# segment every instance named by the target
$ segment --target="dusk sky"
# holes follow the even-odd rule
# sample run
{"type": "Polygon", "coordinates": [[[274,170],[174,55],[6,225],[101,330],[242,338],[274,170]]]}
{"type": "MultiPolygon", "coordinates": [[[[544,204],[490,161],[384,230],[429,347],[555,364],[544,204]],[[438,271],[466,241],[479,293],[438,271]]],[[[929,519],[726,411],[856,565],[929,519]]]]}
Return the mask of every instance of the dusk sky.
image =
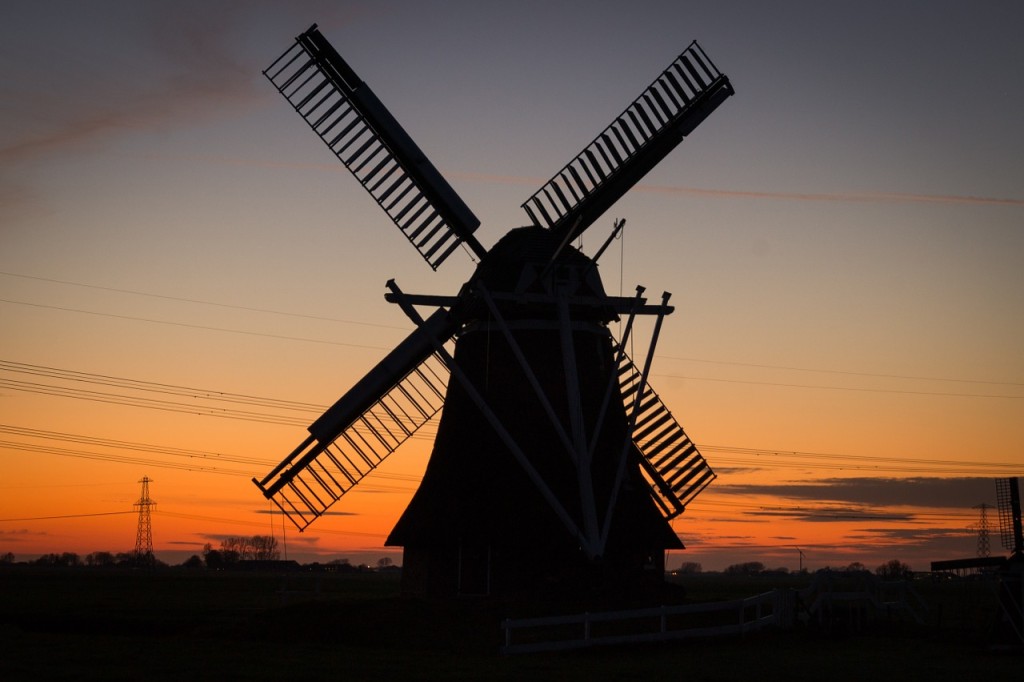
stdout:
{"type": "Polygon", "coordinates": [[[429,425],[302,535],[286,529],[253,483],[304,439],[305,427],[412,329],[405,315],[382,297],[389,277],[407,292],[454,294],[476,265],[458,252],[434,273],[261,73],[313,22],[380,97],[483,223],[476,234],[485,247],[529,219],[519,206],[615,117],[695,38],[732,82],[736,93],[584,235],[583,250],[593,255],[618,217],[628,220],[624,236],[602,258],[600,271],[609,294],[670,291],[674,307],[659,340],[651,382],[720,476],[672,525],[689,548],[668,557],[717,569],[745,560],[796,569],[800,549],[809,568],[902,560],[923,571],[931,560],[975,556],[980,503],[995,504],[994,478],[1024,473],[1024,5],[1019,2],[288,2],[6,2],[0,7],[0,550],[26,559],[47,552],[131,551],[141,478],[150,477],[156,556],[175,564],[225,535],[276,534],[299,561],[400,557],[382,543],[418,484],[437,423],[429,425]]]}

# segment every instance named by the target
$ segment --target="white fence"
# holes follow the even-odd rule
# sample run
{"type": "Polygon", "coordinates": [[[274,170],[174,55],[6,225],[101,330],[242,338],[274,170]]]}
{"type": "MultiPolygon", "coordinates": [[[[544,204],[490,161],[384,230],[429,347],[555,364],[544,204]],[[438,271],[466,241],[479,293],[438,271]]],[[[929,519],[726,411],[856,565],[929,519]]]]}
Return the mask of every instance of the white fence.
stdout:
{"type": "Polygon", "coordinates": [[[501,626],[506,635],[502,653],[523,653],[581,648],[591,646],[739,634],[756,631],[768,626],[789,627],[794,623],[796,596],[793,590],[778,589],[749,598],[722,602],[656,607],[632,610],[504,620],[501,626]]]}

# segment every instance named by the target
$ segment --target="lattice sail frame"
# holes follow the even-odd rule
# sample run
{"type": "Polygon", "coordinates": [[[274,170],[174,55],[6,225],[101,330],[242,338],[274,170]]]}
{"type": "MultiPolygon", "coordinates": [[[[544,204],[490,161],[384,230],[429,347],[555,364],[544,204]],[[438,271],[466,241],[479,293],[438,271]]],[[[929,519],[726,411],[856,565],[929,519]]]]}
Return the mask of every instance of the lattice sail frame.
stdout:
{"type": "MultiPolygon", "coordinates": [[[[396,383],[364,412],[349,422],[332,440],[318,440],[313,434],[291,453],[279,467],[261,481],[254,480],[263,492],[300,531],[304,530],[442,410],[451,372],[441,355],[433,353],[396,383]]],[[[687,506],[716,476],[690,439],[649,384],[645,385],[640,403],[635,400],[640,381],[640,371],[623,351],[618,369],[620,393],[630,420],[635,405],[639,405],[632,440],[641,456],[640,465],[650,485],[650,492],[664,518],[671,520],[683,512],[687,506]]]]}
{"type": "Polygon", "coordinates": [[[627,419],[632,420],[636,409],[632,440],[640,454],[641,468],[650,485],[651,494],[666,520],[671,520],[683,512],[688,504],[717,477],[695,445],[647,381],[638,403],[636,394],[641,385],[641,373],[627,354],[622,352],[618,368],[620,392],[626,409],[627,419]]]}
{"type": "Polygon", "coordinates": [[[563,233],[569,240],[581,233],[670,152],[734,91],[727,77],[721,73],[695,40],[623,112],[574,158],[522,205],[534,224],[563,233]]]}
{"type": "Polygon", "coordinates": [[[999,520],[1001,543],[1003,548],[1013,553],[1018,553],[1024,551],[1024,539],[1021,528],[1021,502],[1018,477],[996,479],[997,509],[999,520]]]}
{"type": "Polygon", "coordinates": [[[403,377],[364,412],[347,424],[332,440],[319,440],[311,434],[285,461],[285,467],[256,483],[301,532],[318,518],[436,415],[443,406],[450,373],[442,357],[434,353],[403,377]]]}
{"type": "Polygon", "coordinates": [[[479,257],[486,253],[472,235],[480,222],[375,95],[318,31],[315,25],[307,31],[263,73],[367,191],[434,270],[464,241],[479,257]]]}

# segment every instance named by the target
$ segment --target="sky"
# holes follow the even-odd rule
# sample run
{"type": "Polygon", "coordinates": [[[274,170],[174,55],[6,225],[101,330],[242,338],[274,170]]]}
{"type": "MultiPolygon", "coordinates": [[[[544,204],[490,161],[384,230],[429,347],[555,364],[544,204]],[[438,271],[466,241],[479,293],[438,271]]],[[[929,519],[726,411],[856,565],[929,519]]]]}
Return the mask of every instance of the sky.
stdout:
{"type": "MultiPolygon", "coordinates": [[[[285,526],[253,484],[305,438],[305,427],[412,329],[402,312],[382,298],[391,277],[407,292],[453,294],[475,266],[459,252],[434,273],[260,73],[313,22],[384,102],[483,223],[476,234],[485,247],[529,220],[519,206],[620,113],[695,38],[732,82],[736,93],[586,233],[582,249],[592,255],[618,217],[627,219],[625,234],[602,258],[600,271],[609,294],[670,291],[674,307],[657,345],[651,382],[719,475],[673,524],[688,549],[672,552],[667,563],[697,562],[709,571],[747,560],[793,569],[901,560],[922,571],[934,560],[976,556],[982,504],[995,505],[994,477],[1024,475],[1024,87],[1023,6],[1017,2],[301,2],[7,2],[0,5],[0,516],[0,551],[23,559],[49,552],[131,551],[135,544],[142,477],[150,477],[156,556],[174,564],[229,535],[276,534],[290,559],[367,562],[400,555],[382,544],[423,474],[436,424],[430,424],[303,534],[285,526]]],[[[992,553],[1002,552],[991,509],[992,553]]]]}

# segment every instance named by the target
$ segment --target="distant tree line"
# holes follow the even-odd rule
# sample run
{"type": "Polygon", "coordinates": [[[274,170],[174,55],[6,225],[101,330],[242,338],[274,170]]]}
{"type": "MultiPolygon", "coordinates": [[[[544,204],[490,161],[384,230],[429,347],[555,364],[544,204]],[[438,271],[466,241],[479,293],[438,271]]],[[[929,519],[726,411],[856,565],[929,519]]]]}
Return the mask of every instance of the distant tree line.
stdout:
{"type": "MultiPolygon", "coordinates": [[[[153,565],[157,562],[151,554],[141,556],[132,552],[116,553],[101,551],[88,554],[83,558],[75,552],[52,553],[43,554],[30,563],[40,566],[59,567],[78,567],[82,566],[95,567],[108,567],[125,566],[132,567],[146,565],[153,565]]],[[[8,552],[0,556],[0,565],[15,563],[15,554],[8,552]]]]}
{"type": "MultiPolygon", "coordinates": [[[[755,575],[789,573],[789,569],[784,567],[775,569],[766,569],[764,563],[757,561],[749,561],[730,565],[724,570],[724,574],[735,575],[755,575]]],[[[873,573],[884,580],[910,579],[913,575],[913,571],[909,565],[897,559],[893,559],[877,567],[873,573]]],[[[826,570],[837,570],[841,572],[851,573],[868,571],[867,567],[861,562],[854,562],[840,569],[827,568],[826,570]]],[[[693,572],[700,572],[698,563],[698,570],[693,572]]]]}
{"type": "Polygon", "coordinates": [[[253,536],[229,536],[221,540],[219,549],[215,549],[208,542],[203,548],[203,561],[207,568],[220,568],[243,561],[275,561],[281,559],[277,539],[271,536],[255,535],[253,536]]]}

